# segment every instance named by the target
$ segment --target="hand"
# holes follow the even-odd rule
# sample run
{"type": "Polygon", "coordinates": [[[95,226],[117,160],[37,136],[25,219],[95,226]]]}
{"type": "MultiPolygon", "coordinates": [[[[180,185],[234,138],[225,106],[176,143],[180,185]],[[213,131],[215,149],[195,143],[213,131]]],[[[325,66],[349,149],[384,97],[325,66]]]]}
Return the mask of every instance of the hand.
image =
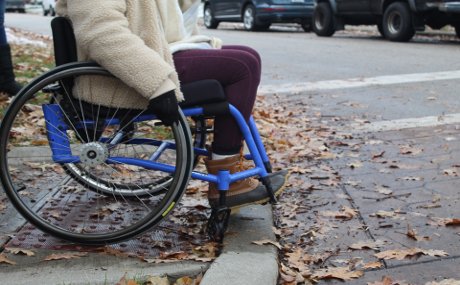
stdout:
{"type": "Polygon", "coordinates": [[[178,121],[180,116],[179,113],[178,104],[175,93],[174,91],[170,91],[157,97],[149,101],[148,110],[153,112],[165,125],[170,126],[174,123],[178,121]]]}

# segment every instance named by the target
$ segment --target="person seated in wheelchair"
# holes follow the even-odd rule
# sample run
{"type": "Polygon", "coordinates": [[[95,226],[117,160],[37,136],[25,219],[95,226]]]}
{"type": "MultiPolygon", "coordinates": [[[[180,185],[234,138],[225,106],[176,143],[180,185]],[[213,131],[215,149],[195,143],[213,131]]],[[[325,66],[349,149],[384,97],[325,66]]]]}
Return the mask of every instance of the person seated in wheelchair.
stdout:
{"type": "MultiPolygon", "coordinates": [[[[147,109],[155,114],[164,124],[169,125],[178,120],[178,101],[184,100],[179,85],[206,79],[215,79],[223,86],[227,100],[241,112],[245,119],[249,120],[255,101],[258,87],[261,77],[261,58],[255,50],[246,46],[222,45],[221,40],[197,34],[197,17],[199,0],[152,0],[146,1],[128,0],[95,1],[91,0],[58,0],[56,7],[57,13],[70,19],[75,33],[79,60],[95,61],[119,79],[93,80],[79,83],[88,85],[79,89],[89,94],[78,94],[82,99],[110,107],[147,109]],[[106,94],[113,94],[112,98],[107,98],[106,94]],[[94,94],[105,94],[101,98],[94,94]],[[94,92],[104,89],[102,93],[94,92]]],[[[214,123],[214,139],[212,143],[212,154],[204,161],[208,172],[215,175],[220,170],[229,170],[231,174],[240,170],[242,158],[241,153],[243,138],[238,126],[231,116],[216,116],[214,123]]],[[[227,196],[227,207],[235,207],[248,204],[267,202],[269,197],[264,186],[256,178],[247,178],[231,184],[227,196]]],[[[209,186],[208,196],[211,206],[216,205],[220,196],[212,182],[209,186]]],[[[273,175],[278,175],[277,179],[283,181],[273,189],[276,196],[280,193],[286,178],[285,171],[273,175]]]]}

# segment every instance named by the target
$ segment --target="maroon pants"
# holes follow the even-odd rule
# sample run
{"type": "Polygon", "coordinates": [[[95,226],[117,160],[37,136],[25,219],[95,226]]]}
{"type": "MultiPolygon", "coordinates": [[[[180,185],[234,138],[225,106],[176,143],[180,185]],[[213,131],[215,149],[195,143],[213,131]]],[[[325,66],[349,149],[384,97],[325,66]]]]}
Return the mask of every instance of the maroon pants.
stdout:
{"type": "MultiPolygon", "coordinates": [[[[242,114],[247,121],[252,112],[261,75],[261,60],[259,54],[254,50],[248,47],[242,46],[223,46],[223,49],[206,49],[181,51],[174,54],[174,61],[181,83],[189,83],[195,81],[207,79],[214,79],[220,82],[224,89],[228,102],[235,106],[242,114]]],[[[214,141],[212,147],[214,152],[218,154],[233,154],[238,153],[242,145],[242,135],[236,123],[232,117],[228,116],[221,116],[215,118],[214,127],[214,141]]]]}

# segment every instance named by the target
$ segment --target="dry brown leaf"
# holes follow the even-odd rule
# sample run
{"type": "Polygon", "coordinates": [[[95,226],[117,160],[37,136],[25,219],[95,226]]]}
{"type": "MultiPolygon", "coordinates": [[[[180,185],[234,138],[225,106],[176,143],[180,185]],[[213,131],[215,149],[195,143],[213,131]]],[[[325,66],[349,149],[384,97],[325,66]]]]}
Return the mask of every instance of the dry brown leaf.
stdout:
{"type": "Polygon", "coordinates": [[[183,277],[182,277],[176,280],[177,281],[173,284],[176,285],[195,285],[195,280],[187,276],[183,277]]]}
{"type": "Polygon", "coordinates": [[[427,223],[431,225],[442,226],[460,226],[460,218],[439,218],[433,217],[430,222],[427,223]]]}
{"type": "Polygon", "coordinates": [[[355,279],[360,277],[363,276],[364,272],[362,271],[350,271],[348,267],[335,267],[337,268],[333,268],[321,269],[314,272],[311,277],[314,279],[329,279],[333,278],[338,279],[345,281],[355,279]]]}
{"type": "Polygon", "coordinates": [[[170,259],[183,260],[188,258],[189,254],[183,251],[178,251],[176,252],[161,252],[159,258],[162,259],[170,259]]]}
{"type": "Polygon", "coordinates": [[[273,245],[279,249],[280,250],[282,249],[281,245],[278,242],[267,239],[264,240],[254,241],[251,242],[258,245],[265,245],[269,244],[273,245]]]}
{"type": "Polygon", "coordinates": [[[215,242],[208,242],[200,246],[198,246],[193,248],[193,253],[201,257],[213,259],[217,256],[217,253],[219,249],[219,244],[215,242]]]}
{"type": "Polygon", "coordinates": [[[367,283],[367,285],[393,285],[400,284],[398,283],[395,284],[392,279],[392,278],[387,276],[383,276],[382,279],[382,281],[370,282],[367,283]]]}
{"type": "Polygon", "coordinates": [[[422,255],[435,256],[440,257],[445,256],[449,256],[447,255],[449,254],[444,251],[440,250],[426,250],[418,248],[410,248],[412,249],[390,250],[389,250],[374,254],[374,256],[380,259],[387,259],[385,260],[391,259],[402,260],[406,258],[416,257],[422,255]]]}
{"type": "Polygon", "coordinates": [[[419,154],[424,151],[422,150],[424,149],[420,148],[413,147],[409,145],[405,145],[400,147],[400,153],[406,155],[415,155],[419,154]]]}
{"type": "Polygon", "coordinates": [[[409,225],[407,227],[407,231],[406,235],[410,238],[417,241],[427,241],[431,240],[431,238],[427,236],[418,236],[416,230],[414,229],[409,225]]]}
{"type": "Polygon", "coordinates": [[[33,256],[36,254],[33,251],[19,248],[5,248],[5,250],[11,253],[16,255],[20,254],[28,256],[33,256]]]}
{"type": "Polygon", "coordinates": [[[285,264],[281,263],[281,266],[280,275],[283,280],[287,282],[296,282],[293,284],[296,284],[304,281],[305,280],[303,276],[299,273],[292,269],[286,266],[285,264]]]}
{"type": "Polygon", "coordinates": [[[302,168],[298,166],[295,166],[290,168],[291,173],[308,174],[312,173],[312,170],[309,168],[302,168]]]}
{"type": "Polygon", "coordinates": [[[385,151],[383,151],[379,153],[373,153],[372,155],[372,159],[382,158],[385,153],[385,151]]]}
{"type": "Polygon", "coordinates": [[[457,169],[455,168],[451,168],[449,169],[444,169],[443,172],[445,175],[452,176],[459,176],[459,173],[457,169]]]}
{"type": "Polygon", "coordinates": [[[294,251],[286,254],[288,258],[289,265],[292,267],[297,269],[302,276],[306,277],[310,275],[311,274],[308,267],[308,263],[312,260],[307,260],[312,257],[310,255],[306,255],[304,251],[300,248],[298,248],[294,251]]]}
{"type": "Polygon", "coordinates": [[[97,250],[102,254],[105,254],[120,257],[127,257],[128,255],[128,254],[122,251],[109,246],[104,246],[106,247],[101,247],[101,248],[97,250]]]}
{"type": "Polygon", "coordinates": [[[126,274],[115,284],[118,285],[138,285],[138,283],[134,280],[130,279],[126,279],[126,274]]]}
{"type": "Polygon", "coordinates": [[[3,263],[4,263],[12,265],[16,265],[16,262],[9,260],[6,255],[2,254],[0,254],[0,264],[3,263]]]}
{"type": "Polygon", "coordinates": [[[369,249],[373,249],[375,250],[380,248],[387,243],[385,241],[377,240],[375,241],[370,241],[372,242],[367,241],[363,241],[355,243],[349,246],[349,248],[354,250],[369,249]]]}
{"type": "Polygon", "coordinates": [[[341,211],[326,211],[320,212],[321,215],[327,217],[333,217],[339,219],[349,220],[355,217],[358,213],[357,211],[351,208],[344,206],[341,209],[341,211]]]}
{"type": "Polygon", "coordinates": [[[145,285],[170,285],[170,283],[168,279],[168,277],[164,276],[165,277],[157,276],[148,276],[146,280],[145,285]]]}
{"type": "Polygon", "coordinates": [[[44,260],[45,261],[57,260],[68,259],[80,258],[81,257],[87,256],[87,253],[83,252],[66,252],[68,253],[51,254],[45,257],[44,260]]]}
{"type": "Polygon", "coordinates": [[[383,267],[383,263],[379,261],[375,261],[377,262],[371,262],[367,263],[362,266],[362,269],[377,269],[383,267]]]}
{"type": "Polygon", "coordinates": [[[381,194],[388,195],[394,194],[393,193],[393,191],[387,187],[385,186],[377,186],[375,189],[375,191],[381,194]]]}

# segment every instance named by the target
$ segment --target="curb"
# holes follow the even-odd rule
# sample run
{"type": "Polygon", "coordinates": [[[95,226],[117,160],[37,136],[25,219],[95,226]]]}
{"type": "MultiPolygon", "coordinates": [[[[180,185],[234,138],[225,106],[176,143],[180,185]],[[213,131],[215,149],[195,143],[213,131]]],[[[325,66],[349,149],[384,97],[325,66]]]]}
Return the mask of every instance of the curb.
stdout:
{"type": "Polygon", "coordinates": [[[257,245],[252,242],[256,241],[265,240],[277,241],[272,229],[273,225],[272,209],[270,204],[263,206],[258,205],[241,208],[239,212],[231,215],[229,227],[224,240],[224,246],[223,251],[220,255],[211,265],[204,275],[200,285],[213,285],[217,284],[224,285],[255,285],[259,284],[268,285],[277,285],[278,271],[278,253],[276,247],[272,245],[257,245]]]}

